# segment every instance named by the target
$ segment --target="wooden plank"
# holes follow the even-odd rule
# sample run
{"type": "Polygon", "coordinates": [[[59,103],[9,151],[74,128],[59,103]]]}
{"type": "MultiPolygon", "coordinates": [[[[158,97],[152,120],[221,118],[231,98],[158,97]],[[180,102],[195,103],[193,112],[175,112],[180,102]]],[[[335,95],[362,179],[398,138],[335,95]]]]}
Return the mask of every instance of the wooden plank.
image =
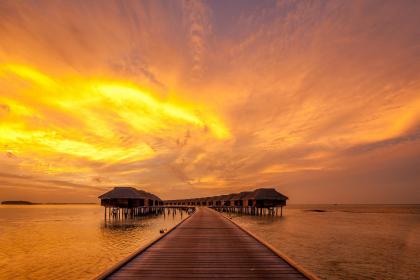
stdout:
{"type": "Polygon", "coordinates": [[[145,279],[213,279],[217,278],[234,279],[308,279],[305,275],[270,249],[236,225],[213,210],[206,208],[200,208],[197,212],[175,229],[116,269],[116,270],[99,279],[134,279],[138,278],[145,279]]]}

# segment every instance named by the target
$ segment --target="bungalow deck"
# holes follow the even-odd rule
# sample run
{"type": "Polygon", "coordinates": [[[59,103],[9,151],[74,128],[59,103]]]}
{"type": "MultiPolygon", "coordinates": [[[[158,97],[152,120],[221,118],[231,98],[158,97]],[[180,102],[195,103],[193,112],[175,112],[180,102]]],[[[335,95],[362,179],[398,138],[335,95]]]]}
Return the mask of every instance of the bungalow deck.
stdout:
{"type": "Polygon", "coordinates": [[[203,207],[177,227],[159,240],[122,263],[99,277],[99,279],[113,279],[117,280],[128,279],[215,279],[219,278],[234,279],[317,279],[281,256],[251,235],[217,212],[211,209],[203,207]]]}

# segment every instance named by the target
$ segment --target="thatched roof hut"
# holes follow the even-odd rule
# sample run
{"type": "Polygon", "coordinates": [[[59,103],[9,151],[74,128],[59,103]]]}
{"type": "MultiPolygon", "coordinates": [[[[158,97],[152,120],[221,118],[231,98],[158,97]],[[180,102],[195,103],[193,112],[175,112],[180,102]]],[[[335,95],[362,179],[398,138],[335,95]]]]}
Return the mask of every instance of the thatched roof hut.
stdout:
{"type": "Polygon", "coordinates": [[[288,200],[288,197],[280,193],[274,188],[261,188],[255,190],[251,193],[245,196],[244,199],[249,201],[248,202],[249,207],[250,206],[265,207],[271,207],[282,206],[286,205],[286,200],[288,200]]]}
{"type": "Polygon", "coordinates": [[[289,198],[288,197],[280,193],[274,188],[258,188],[260,189],[256,189],[253,193],[253,197],[258,200],[271,200],[269,199],[276,200],[286,200],[289,198]]]}
{"type": "Polygon", "coordinates": [[[145,196],[136,189],[132,187],[113,187],[115,188],[103,194],[98,197],[100,199],[120,199],[139,198],[144,198],[145,196]]]}
{"type": "Polygon", "coordinates": [[[113,187],[115,188],[105,193],[98,197],[101,201],[101,205],[109,207],[120,207],[129,208],[143,206],[152,206],[161,205],[162,201],[160,198],[153,194],[140,190],[136,189],[132,187],[113,187]]]}

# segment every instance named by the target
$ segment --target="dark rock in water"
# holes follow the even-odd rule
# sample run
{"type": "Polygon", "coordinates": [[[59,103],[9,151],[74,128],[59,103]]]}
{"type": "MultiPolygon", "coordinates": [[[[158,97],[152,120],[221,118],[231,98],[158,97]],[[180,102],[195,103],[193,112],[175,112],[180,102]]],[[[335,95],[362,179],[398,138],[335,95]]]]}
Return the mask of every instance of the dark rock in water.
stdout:
{"type": "Polygon", "coordinates": [[[33,205],[36,204],[28,201],[27,201],[2,201],[1,204],[6,205],[33,205]]]}
{"type": "Polygon", "coordinates": [[[307,210],[305,211],[314,212],[328,212],[326,210],[316,209],[310,209],[312,210],[307,210]]]}

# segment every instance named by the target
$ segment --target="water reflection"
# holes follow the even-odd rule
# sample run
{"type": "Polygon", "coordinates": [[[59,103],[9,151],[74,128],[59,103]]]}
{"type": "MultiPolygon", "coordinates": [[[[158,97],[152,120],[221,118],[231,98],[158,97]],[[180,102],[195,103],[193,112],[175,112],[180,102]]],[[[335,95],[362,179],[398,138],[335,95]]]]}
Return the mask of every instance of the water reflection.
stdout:
{"type": "MultiPolygon", "coordinates": [[[[109,218],[104,218],[100,225],[102,230],[121,231],[125,231],[142,229],[147,228],[149,223],[160,219],[158,218],[163,218],[163,222],[169,220],[169,222],[174,221],[182,220],[190,214],[188,210],[180,209],[176,209],[166,208],[159,212],[148,215],[142,216],[134,216],[121,219],[109,218]]],[[[167,227],[161,229],[167,232],[167,227]]]]}
{"type": "Polygon", "coordinates": [[[417,279],[420,274],[420,267],[416,260],[420,259],[420,205],[295,205],[287,206],[284,217],[257,216],[232,216],[233,220],[286,254],[323,279],[417,279]]]}
{"type": "Polygon", "coordinates": [[[173,211],[167,211],[159,215],[152,215],[119,220],[104,220],[104,209],[97,205],[63,205],[45,206],[39,205],[22,207],[10,206],[0,206],[0,219],[2,223],[0,231],[0,279],[20,279],[24,278],[39,279],[90,279],[107,269],[139,248],[144,246],[161,235],[160,229],[170,229],[188,216],[185,212],[173,211]]]}

